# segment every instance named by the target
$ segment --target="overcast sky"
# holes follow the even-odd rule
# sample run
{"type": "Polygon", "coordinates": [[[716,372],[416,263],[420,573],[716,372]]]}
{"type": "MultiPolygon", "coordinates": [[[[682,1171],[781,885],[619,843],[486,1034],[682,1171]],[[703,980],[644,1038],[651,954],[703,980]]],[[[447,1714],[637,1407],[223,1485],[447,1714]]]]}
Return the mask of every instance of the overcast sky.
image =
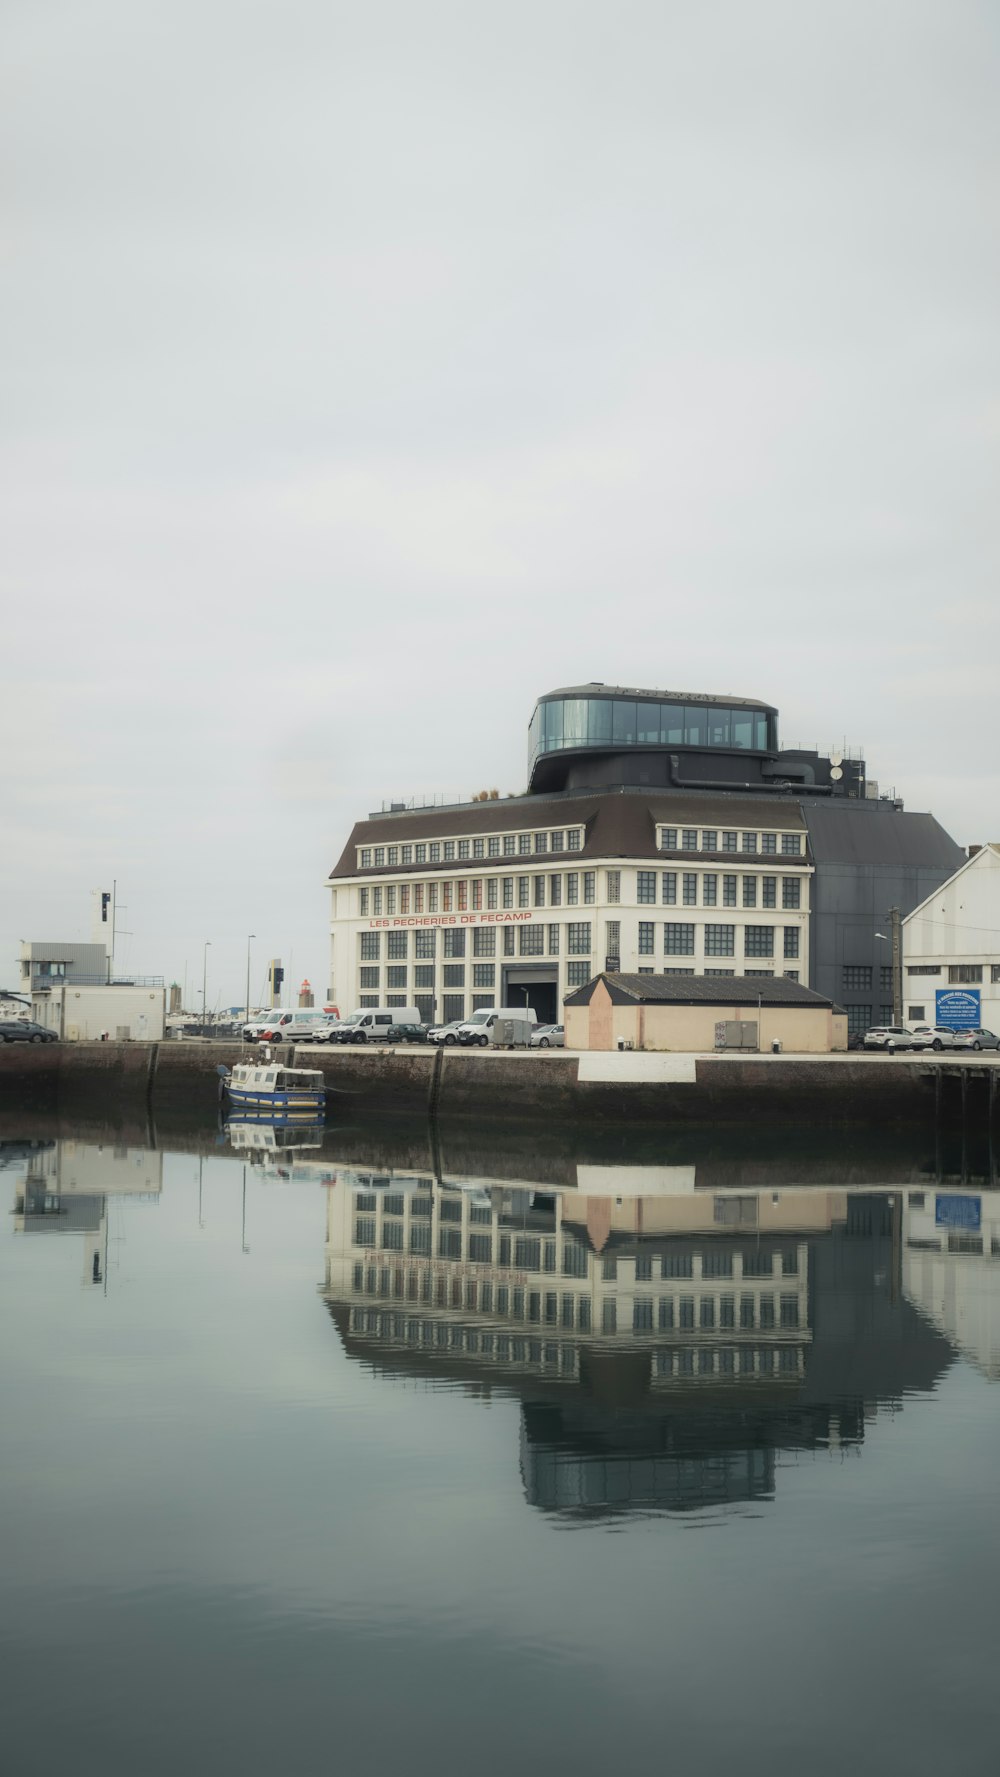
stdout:
{"type": "Polygon", "coordinates": [[[1000,13],[982,0],[353,0],[4,0],[3,138],[2,683],[0,986],[15,981],[18,939],[89,937],[90,890],[118,878],[127,965],[199,985],[209,939],[209,1004],[242,999],[247,933],[255,932],[255,998],[269,955],[326,989],[329,871],[354,820],[393,796],[524,788],[527,721],[540,691],[586,679],[757,696],[779,705],[784,742],[864,745],[870,775],[936,815],[961,843],[1000,837],[998,655],[1000,13]]]}

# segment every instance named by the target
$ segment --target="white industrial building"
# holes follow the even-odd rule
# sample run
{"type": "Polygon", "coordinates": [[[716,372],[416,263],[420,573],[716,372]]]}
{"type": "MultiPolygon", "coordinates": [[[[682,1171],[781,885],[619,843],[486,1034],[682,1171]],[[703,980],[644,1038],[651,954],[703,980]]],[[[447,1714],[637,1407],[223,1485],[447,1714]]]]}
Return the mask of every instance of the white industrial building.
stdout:
{"type": "Polygon", "coordinates": [[[162,1040],[165,1028],[165,990],[162,976],[115,975],[106,945],[69,941],[32,941],[22,943],[20,965],[23,994],[30,994],[32,1018],[65,1040],[162,1040]]]}
{"type": "Polygon", "coordinates": [[[903,920],[903,1014],[905,1022],[977,1025],[1000,1032],[1000,842],[977,847],[967,861],[903,920]]]}

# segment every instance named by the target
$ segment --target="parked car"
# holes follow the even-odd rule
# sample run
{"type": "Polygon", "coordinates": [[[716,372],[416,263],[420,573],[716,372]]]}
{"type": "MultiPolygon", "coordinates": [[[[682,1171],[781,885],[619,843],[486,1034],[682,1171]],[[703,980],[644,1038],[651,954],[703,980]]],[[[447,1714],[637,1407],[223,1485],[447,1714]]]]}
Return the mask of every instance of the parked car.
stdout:
{"type": "Polygon", "coordinates": [[[553,1025],[540,1025],[533,1031],[530,1041],[532,1047],[544,1048],[564,1046],[564,1027],[561,1023],[553,1025]]]}
{"type": "Polygon", "coordinates": [[[1000,1049],[1000,1038],[989,1030],[980,1028],[962,1029],[955,1031],[955,1047],[974,1050],[993,1049],[1000,1049]]]}
{"type": "Polygon", "coordinates": [[[324,1014],[322,1022],[312,1031],[311,1037],[307,1039],[315,1043],[332,1043],[338,1040],[337,1034],[342,1026],[339,1017],[324,1014]]]}
{"type": "Polygon", "coordinates": [[[950,1027],[938,1025],[932,1026],[923,1025],[915,1027],[909,1034],[911,1046],[915,1049],[931,1049],[938,1051],[947,1048],[955,1048],[963,1046],[959,1040],[960,1034],[950,1027]]]}
{"type": "Polygon", "coordinates": [[[58,1041],[58,1034],[33,1021],[25,1019],[0,1020],[0,1043],[23,1041],[37,1044],[58,1041]]]}
{"type": "Polygon", "coordinates": [[[865,1033],[862,1044],[863,1049],[881,1049],[890,1052],[909,1049],[914,1046],[911,1033],[903,1027],[881,1026],[871,1028],[865,1033]]]}
{"type": "Polygon", "coordinates": [[[406,1023],[395,1025],[389,1028],[387,1041],[391,1043],[423,1043],[427,1041],[428,1027],[423,1024],[406,1023]]]}
{"type": "Polygon", "coordinates": [[[449,1023],[433,1027],[427,1031],[427,1041],[431,1043],[437,1043],[449,1046],[457,1044],[458,1040],[458,1030],[463,1020],[454,1020],[449,1023]]]}

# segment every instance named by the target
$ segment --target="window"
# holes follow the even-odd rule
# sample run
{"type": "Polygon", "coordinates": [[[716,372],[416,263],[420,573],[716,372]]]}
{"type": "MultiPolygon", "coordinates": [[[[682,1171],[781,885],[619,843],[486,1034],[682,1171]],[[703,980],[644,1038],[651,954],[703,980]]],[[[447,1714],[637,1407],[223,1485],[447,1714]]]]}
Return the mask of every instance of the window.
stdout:
{"type": "Polygon", "coordinates": [[[453,883],[446,882],[441,885],[442,909],[445,913],[451,911],[453,903],[453,883]]]}
{"type": "MultiPolygon", "coordinates": [[[[991,983],[995,983],[1000,982],[1000,965],[994,963],[991,967],[991,983]]],[[[926,973],[938,973],[937,969],[924,969],[915,968],[907,970],[909,974],[926,973]]]]}
{"type": "Polygon", "coordinates": [[[399,890],[400,902],[400,910],[401,914],[408,914],[410,910],[410,885],[401,885],[399,890]]]}
{"type": "Polygon", "coordinates": [[[744,876],[742,880],[742,903],[745,908],[752,908],[757,906],[757,878],[750,876],[744,876]]]}
{"type": "Polygon", "coordinates": [[[434,983],[434,964],[424,964],[415,965],[415,988],[420,989],[433,989],[434,983]]]}
{"type": "Polygon", "coordinates": [[[361,966],[359,982],[361,989],[377,989],[379,985],[379,966],[361,966]]]}
{"type": "Polygon", "coordinates": [[[949,984],[968,984],[981,983],[983,979],[983,970],[982,965],[966,964],[949,965],[948,972],[949,984]]]}
{"type": "Polygon", "coordinates": [[[565,877],[566,887],[566,900],[568,904],[575,905],[579,903],[579,872],[571,872],[565,877]]]}
{"type": "Polygon", "coordinates": [[[491,910],[496,910],[498,903],[498,879],[495,877],[489,877],[486,882],[487,894],[487,907],[491,910]]]}
{"type": "Polygon", "coordinates": [[[608,870],[606,874],[606,899],[609,904],[616,904],[620,902],[620,891],[621,873],[617,870],[608,870]]]}
{"type": "Polygon", "coordinates": [[[771,957],[774,952],[774,926],[763,926],[749,925],[744,928],[744,956],[771,957]]]}
{"type": "Polygon", "coordinates": [[[503,838],[503,856],[513,856],[516,852],[516,839],[514,835],[507,834],[503,838]]]}
{"type": "Polygon", "coordinates": [[[682,894],[683,904],[689,906],[697,904],[697,873],[684,872],[682,880],[682,894]]]}
{"type": "Polygon", "coordinates": [[[376,886],[372,892],[372,897],[373,913],[377,916],[382,915],[383,905],[383,890],[381,886],[376,886]]]}
{"type": "Polygon", "coordinates": [[[562,904],[562,876],[553,874],[549,879],[549,905],[556,908],[562,904]]]}
{"type": "Polygon", "coordinates": [[[798,909],[801,904],[801,879],[794,877],[782,877],[782,909],[791,910],[798,909]]]}
{"type": "Polygon", "coordinates": [[[567,965],[567,988],[572,989],[584,986],[590,978],[590,965],[588,961],[580,962],[570,961],[567,965]]]}
{"type": "Polygon", "coordinates": [[[387,957],[391,960],[398,961],[407,957],[408,951],[408,931],[399,932],[394,931],[387,933],[387,957]]]}
{"type": "Polygon", "coordinates": [[[435,863],[441,861],[441,846],[440,842],[431,842],[429,848],[429,858],[431,863],[435,863]]]}
{"type": "Polygon", "coordinates": [[[873,984],[873,971],[870,965],[843,965],[842,970],[842,989],[853,991],[866,991],[871,989],[873,984]]]}
{"type": "Polygon", "coordinates": [[[368,887],[362,887],[359,892],[359,915],[363,917],[368,916],[369,910],[370,893],[368,887]]]}
{"type": "Polygon", "coordinates": [[[687,851],[696,851],[698,848],[698,836],[697,831],[689,829],[684,829],[681,835],[681,849],[687,851]]]}
{"type": "Polygon", "coordinates": [[[582,835],[580,829],[574,829],[567,832],[567,849],[570,851],[580,851],[582,844],[582,835]]]}
{"type": "Polygon", "coordinates": [[[515,935],[513,927],[505,927],[503,933],[503,955],[512,957],[515,953],[515,935]]]}
{"type": "Polygon", "coordinates": [[[742,850],[744,854],[755,854],[758,849],[758,834],[745,831],[742,836],[742,850]]]}
{"type": "Polygon", "coordinates": [[[585,904],[594,904],[596,897],[596,871],[584,871],[583,876],[583,899],[585,904]]]}
{"type": "Polygon", "coordinates": [[[447,1023],[462,1019],[465,1012],[465,1003],[464,994],[447,993],[442,996],[442,1022],[447,1023]]]}
{"type": "Polygon", "coordinates": [[[520,926],[519,931],[519,955],[524,956],[539,956],[544,954],[544,946],[545,928],[541,925],[536,926],[520,926]]]}
{"type": "Polygon", "coordinates": [[[443,986],[454,988],[463,987],[465,983],[465,965],[460,963],[449,963],[444,965],[443,972],[443,986]]]}
{"type": "Polygon", "coordinates": [[[783,954],[786,959],[797,959],[800,954],[800,929],[796,926],[789,927],[785,926],[783,933],[783,939],[784,943],[783,954]]]}
{"type": "Polygon", "coordinates": [[[545,853],[548,849],[548,833],[534,833],[534,850],[536,854],[545,853]]]}
{"type": "Polygon", "coordinates": [[[639,904],[650,904],[655,903],[656,895],[656,883],[655,872],[647,870],[637,870],[637,900],[639,904]]]}
{"type": "Polygon", "coordinates": [[[530,878],[527,876],[519,876],[517,880],[518,894],[518,908],[527,908],[529,904],[529,898],[530,878]]]}
{"type": "Polygon", "coordinates": [[[801,835],[785,833],[781,837],[781,852],[783,856],[801,856],[801,835]]]}
{"type": "Polygon", "coordinates": [[[734,831],[723,831],[722,838],[722,850],[725,852],[736,852],[737,848],[737,833],[734,831]]]}
{"type": "Polygon", "coordinates": [[[662,973],[666,976],[677,977],[693,977],[696,972],[693,968],[679,967],[665,967],[662,973]]]}
{"type": "Polygon", "coordinates": [[[428,912],[432,914],[437,912],[438,906],[438,883],[430,883],[428,886],[428,912]]]}
{"type": "Polygon", "coordinates": [[[428,931],[416,931],[415,936],[415,956],[419,959],[427,959],[435,957],[435,947],[436,933],[433,929],[428,931]]]}
{"type": "Polygon", "coordinates": [[[385,866],[385,848],[377,846],[374,850],[374,859],[375,867],[380,868],[385,866]]]}
{"type": "Polygon", "coordinates": [[[694,941],[695,927],[693,923],[667,922],[664,926],[664,951],[666,955],[694,955],[694,941]]]}
{"type": "Polygon", "coordinates": [[[706,977],[725,978],[731,978],[735,976],[735,970],[724,968],[712,968],[706,967],[704,973],[706,977]]]}
{"type": "Polygon", "coordinates": [[[509,876],[502,879],[502,906],[506,909],[512,908],[514,903],[514,878],[509,876]]]}
{"type": "Polygon", "coordinates": [[[763,833],[761,836],[761,849],[764,854],[773,855],[777,852],[777,837],[775,833],[763,833]]]}
{"type": "MultiPolygon", "coordinates": [[[[927,976],[938,977],[941,971],[939,965],[908,965],[906,970],[907,976],[927,976]]],[[[994,965],[991,976],[993,981],[1000,980],[1000,967],[994,965]]]]}
{"type": "Polygon", "coordinates": [[[722,878],[723,892],[723,906],[733,907],[737,906],[737,876],[728,874],[724,874],[722,878]]]}
{"type": "Polygon", "coordinates": [[[743,972],[746,978],[773,978],[774,970],[768,969],[746,968],[743,972]]]}
{"type": "Polygon", "coordinates": [[[553,853],[562,853],[564,850],[564,833],[561,831],[553,831],[550,835],[550,848],[553,853]]]}
{"type": "Polygon", "coordinates": [[[407,969],[405,964],[401,965],[389,965],[387,972],[387,987],[391,989],[405,989],[407,982],[407,969]]]}
{"type": "Polygon", "coordinates": [[[548,936],[547,947],[549,956],[558,956],[560,947],[560,934],[561,928],[557,923],[548,924],[547,931],[548,936]]]}
{"type": "Polygon", "coordinates": [[[639,1332],[653,1331],[653,1305],[651,1297],[633,1299],[633,1332],[639,1332]]]}
{"type": "Polygon", "coordinates": [[[396,911],[396,885],[391,885],[386,888],[386,912],[390,915],[394,915],[396,911]]]}
{"type": "Polygon", "coordinates": [[[473,987],[482,989],[495,987],[495,963],[473,963],[473,987]]]}
{"type": "Polygon", "coordinates": [[[498,835],[489,836],[487,843],[487,850],[489,858],[495,858],[501,856],[501,841],[498,835]]]}
{"type": "Polygon", "coordinates": [[[392,868],[398,867],[399,859],[399,850],[398,846],[389,846],[387,850],[387,858],[388,866],[392,868]]]}
{"type": "Polygon", "coordinates": [[[702,833],[702,850],[712,852],[718,850],[717,841],[718,836],[716,830],[712,829],[705,829],[702,833]]]}
{"type": "Polygon", "coordinates": [[[416,864],[420,865],[426,863],[427,859],[427,847],[426,843],[419,843],[415,845],[414,854],[416,864]]]}
{"type": "Polygon", "coordinates": [[[872,1026],[872,1007],[870,1003],[866,1005],[850,1005],[846,1008],[848,1017],[848,1029],[849,1035],[862,1035],[872,1026]]]}
{"type": "Polygon", "coordinates": [[[661,850],[672,851],[678,849],[678,829],[666,827],[661,830],[661,850]]]}
{"type": "Polygon", "coordinates": [[[893,981],[892,977],[893,973],[891,965],[880,965],[880,986],[882,991],[892,993],[893,981]]]}
{"type": "Polygon", "coordinates": [[[533,878],[533,905],[537,908],[541,908],[545,906],[545,901],[546,879],[544,875],[535,875],[533,878]]]}
{"type": "Polygon", "coordinates": [[[673,905],[677,903],[677,873],[673,871],[664,871],[662,875],[662,900],[664,904],[673,905]]]}
{"type": "Polygon", "coordinates": [[[924,1022],[926,1019],[926,1008],[922,1005],[910,1005],[907,1012],[907,1016],[910,1021],[917,1022],[924,1022]]]}
{"type": "Polygon", "coordinates": [[[455,861],[455,841],[445,841],[443,845],[443,851],[444,861],[455,861]]]}
{"type": "Polygon", "coordinates": [[[638,954],[643,955],[652,955],[654,951],[654,923],[650,921],[640,921],[638,927],[638,954]]]}
{"type": "Polygon", "coordinates": [[[466,956],[466,932],[463,928],[454,930],[445,930],[443,934],[443,953],[445,957],[457,958],[466,956]]]}
{"type": "Polygon", "coordinates": [[[620,920],[605,921],[605,954],[607,959],[606,967],[620,967],[620,955],[621,951],[620,938],[620,920]]]}
{"type": "Polygon", "coordinates": [[[380,954],[380,932],[372,932],[362,933],[360,937],[360,957],[362,961],[378,961],[380,954]]]}
{"type": "Polygon", "coordinates": [[[591,922],[570,922],[567,927],[567,950],[569,955],[589,955],[591,948],[591,922]]]}
{"type": "Polygon", "coordinates": [[[766,908],[775,908],[777,904],[776,892],[777,888],[777,878],[772,875],[765,875],[762,879],[762,905],[766,908]]]}
{"type": "Polygon", "coordinates": [[[718,878],[715,873],[706,873],[702,879],[703,906],[713,906],[717,905],[717,894],[718,878]]]}
{"type": "Polygon", "coordinates": [[[705,924],[704,931],[704,955],[723,956],[735,956],[735,924],[716,924],[705,924]]]}
{"type": "Polygon", "coordinates": [[[366,869],[371,868],[372,862],[372,852],[371,848],[362,848],[360,855],[360,864],[361,868],[366,869]]]}
{"type": "Polygon", "coordinates": [[[480,927],[473,930],[473,939],[472,952],[475,957],[493,957],[496,953],[496,929],[492,927],[480,927]]]}
{"type": "Polygon", "coordinates": [[[529,855],[531,850],[531,834],[523,833],[518,836],[518,851],[519,855],[529,855]]]}

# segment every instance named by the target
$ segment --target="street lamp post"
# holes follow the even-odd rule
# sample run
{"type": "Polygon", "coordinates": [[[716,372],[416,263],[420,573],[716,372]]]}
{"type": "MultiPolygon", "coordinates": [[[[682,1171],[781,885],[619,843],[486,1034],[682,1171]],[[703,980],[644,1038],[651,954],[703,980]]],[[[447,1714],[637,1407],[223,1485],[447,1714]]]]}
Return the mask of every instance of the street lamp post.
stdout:
{"type": "Polygon", "coordinates": [[[211,945],[211,941],[205,941],[203,953],[203,986],[202,993],[203,1001],[202,1024],[202,1035],[206,1036],[207,1016],[207,950],[211,945]]]}
{"type": "Polygon", "coordinates": [[[250,980],[251,958],[251,943],[256,935],[252,933],[248,935],[247,946],[246,993],[246,1021],[249,1022],[250,1018],[250,980]]]}

